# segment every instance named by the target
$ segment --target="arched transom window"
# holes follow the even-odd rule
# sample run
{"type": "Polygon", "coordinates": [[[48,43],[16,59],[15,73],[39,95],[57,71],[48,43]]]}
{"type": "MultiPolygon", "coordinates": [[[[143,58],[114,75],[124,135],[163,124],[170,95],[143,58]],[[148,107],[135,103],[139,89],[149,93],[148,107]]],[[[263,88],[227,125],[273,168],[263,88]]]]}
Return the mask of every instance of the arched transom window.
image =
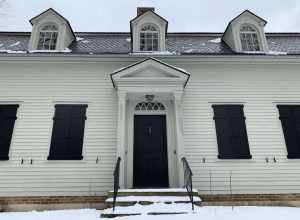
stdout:
{"type": "Polygon", "coordinates": [[[159,33],[157,29],[153,25],[149,24],[144,26],[143,26],[140,32],[140,51],[158,51],[159,33]]]}
{"type": "Polygon", "coordinates": [[[158,102],[142,102],[138,103],[135,107],[135,111],[165,111],[165,107],[162,103],[158,102]]]}
{"type": "Polygon", "coordinates": [[[259,51],[261,50],[257,31],[251,26],[247,25],[243,25],[240,29],[240,36],[242,48],[243,51],[259,51]]]}
{"type": "Polygon", "coordinates": [[[39,35],[39,39],[37,49],[40,50],[55,50],[56,48],[57,41],[58,35],[58,29],[56,25],[52,24],[48,24],[43,27],[42,28],[39,35]]]}

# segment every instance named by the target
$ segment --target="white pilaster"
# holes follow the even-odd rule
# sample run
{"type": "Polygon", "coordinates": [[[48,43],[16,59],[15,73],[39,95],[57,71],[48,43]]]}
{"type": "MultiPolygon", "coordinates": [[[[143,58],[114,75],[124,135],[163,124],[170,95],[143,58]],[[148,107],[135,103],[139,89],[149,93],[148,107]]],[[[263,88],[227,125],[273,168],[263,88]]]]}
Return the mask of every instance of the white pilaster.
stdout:
{"type": "Polygon", "coordinates": [[[121,156],[120,171],[120,187],[123,188],[125,187],[125,161],[126,163],[125,152],[126,149],[125,144],[125,137],[126,131],[125,133],[126,117],[126,103],[127,93],[124,91],[118,91],[118,120],[117,139],[117,158],[121,156]]]}
{"type": "Polygon", "coordinates": [[[183,133],[183,128],[182,109],[182,98],[183,92],[181,91],[179,92],[175,92],[173,93],[174,97],[174,105],[175,121],[176,133],[177,153],[177,158],[178,176],[179,185],[181,188],[184,184],[183,167],[181,160],[181,158],[185,156],[184,148],[183,133]]]}

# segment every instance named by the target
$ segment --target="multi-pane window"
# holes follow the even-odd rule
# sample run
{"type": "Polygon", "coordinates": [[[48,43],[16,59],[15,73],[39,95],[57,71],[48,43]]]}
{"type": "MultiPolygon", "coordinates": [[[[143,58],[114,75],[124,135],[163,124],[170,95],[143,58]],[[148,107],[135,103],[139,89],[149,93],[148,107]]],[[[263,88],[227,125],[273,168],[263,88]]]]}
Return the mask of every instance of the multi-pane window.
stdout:
{"type": "Polygon", "coordinates": [[[82,152],[86,114],[87,105],[55,105],[55,117],[53,118],[54,122],[53,126],[51,142],[50,151],[48,158],[48,160],[79,160],[83,159],[82,152]]]}
{"type": "Polygon", "coordinates": [[[56,48],[57,41],[58,35],[58,29],[55,25],[51,24],[48,24],[43,27],[40,32],[38,44],[37,49],[40,50],[55,50],[56,48]]]}
{"type": "Polygon", "coordinates": [[[221,159],[250,159],[251,157],[248,141],[247,133],[246,129],[245,118],[243,110],[243,105],[213,105],[215,125],[216,129],[218,148],[219,153],[218,158],[221,159]]]}
{"type": "Polygon", "coordinates": [[[157,29],[152,25],[144,25],[140,32],[140,51],[158,51],[159,33],[157,29]]]}
{"type": "Polygon", "coordinates": [[[243,51],[261,51],[260,46],[257,31],[252,27],[248,25],[245,25],[240,28],[240,36],[242,48],[243,51]]]}

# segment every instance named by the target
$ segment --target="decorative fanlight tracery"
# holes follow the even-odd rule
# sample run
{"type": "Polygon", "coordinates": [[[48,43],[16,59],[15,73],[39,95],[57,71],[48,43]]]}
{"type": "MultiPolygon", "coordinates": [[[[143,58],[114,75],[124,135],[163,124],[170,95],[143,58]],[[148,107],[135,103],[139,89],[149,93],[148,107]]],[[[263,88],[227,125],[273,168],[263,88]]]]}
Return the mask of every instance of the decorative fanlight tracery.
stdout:
{"type": "Polygon", "coordinates": [[[135,107],[135,111],[165,111],[165,107],[162,103],[158,102],[146,102],[145,101],[138,103],[135,107]]]}

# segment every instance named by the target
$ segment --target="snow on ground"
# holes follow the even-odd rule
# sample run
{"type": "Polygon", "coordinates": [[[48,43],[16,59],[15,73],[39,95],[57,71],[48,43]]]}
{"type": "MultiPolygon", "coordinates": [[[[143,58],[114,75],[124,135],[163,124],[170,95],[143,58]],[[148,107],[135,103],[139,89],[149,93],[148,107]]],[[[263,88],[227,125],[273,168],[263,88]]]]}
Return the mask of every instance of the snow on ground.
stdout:
{"type": "MultiPolygon", "coordinates": [[[[156,203],[148,205],[143,205],[137,204],[133,206],[127,206],[129,207],[123,206],[118,206],[116,207],[114,213],[112,208],[107,209],[102,211],[102,213],[111,214],[111,213],[118,214],[133,214],[140,213],[143,215],[145,215],[150,212],[162,213],[169,212],[192,212],[192,208],[191,204],[187,203],[175,203],[171,204],[159,203],[156,203]]],[[[200,206],[196,208],[200,209],[200,206]]]]}
{"type": "MultiPolygon", "coordinates": [[[[139,219],[148,220],[209,220],[300,220],[300,208],[276,207],[214,207],[197,207],[194,212],[192,212],[190,206],[187,214],[169,215],[143,215],[145,214],[135,216],[121,217],[115,218],[115,220],[141,220],[139,219]]],[[[175,211],[180,212],[180,209],[176,210],[175,211]]],[[[179,205],[184,205],[183,203],[179,205]]]]}
{"type": "Polygon", "coordinates": [[[80,210],[69,210],[51,211],[35,212],[37,211],[27,212],[10,212],[0,213],[0,220],[96,220],[100,219],[100,212],[94,209],[82,209],[80,210]]]}
{"type": "MultiPolygon", "coordinates": [[[[113,218],[116,220],[141,220],[139,219],[148,220],[270,220],[300,220],[300,208],[280,207],[223,207],[217,206],[213,207],[196,207],[194,213],[191,209],[190,204],[177,204],[173,206],[168,205],[156,204],[157,208],[162,211],[175,212],[186,211],[186,214],[170,215],[146,215],[144,211],[150,207],[154,210],[152,205],[143,206],[139,205],[131,207],[116,207],[116,213],[122,209],[128,209],[140,211],[143,215],[122,217],[113,218]]],[[[37,211],[29,212],[14,212],[0,213],[0,220],[100,220],[100,211],[93,209],[82,209],[80,210],[67,210],[53,211],[35,212],[37,211]]],[[[101,212],[107,212],[107,210],[101,212]]]]}

